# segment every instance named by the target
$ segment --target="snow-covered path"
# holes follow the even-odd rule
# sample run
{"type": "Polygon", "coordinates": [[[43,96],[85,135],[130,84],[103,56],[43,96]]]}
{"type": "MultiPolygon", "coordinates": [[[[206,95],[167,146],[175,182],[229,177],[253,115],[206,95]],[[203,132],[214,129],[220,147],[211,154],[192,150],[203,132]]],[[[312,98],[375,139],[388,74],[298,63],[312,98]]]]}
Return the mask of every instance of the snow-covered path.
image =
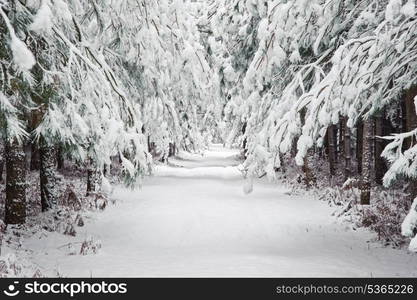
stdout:
{"type": "Polygon", "coordinates": [[[417,255],[408,254],[404,251],[390,249],[368,241],[374,236],[366,231],[352,231],[337,223],[331,215],[332,209],[326,204],[308,197],[288,195],[286,188],[275,183],[256,182],[253,193],[245,195],[242,190],[242,175],[237,169],[236,153],[215,145],[203,156],[183,155],[181,159],[170,161],[170,166],[157,167],[156,175],[145,180],[142,189],[133,191],[117,187],[114,197],[118,200],[116,206],[111,206],[101,213],[92,214],[92,219],[81,229],[76,237],[70,238],[57,234],[52,234],[39,240],[37,236],[26,242],[26,246],[34,249],[33,258],[37,264],[51,270],[56,268],[65,276],[121,277],[140,276],[336,276],[417,276],[417,255]],[[102,248],[97,255],[67,255],[58,247],[71,241],[80,241],[87,235],[92,235],[102,240],[102,248]]]}

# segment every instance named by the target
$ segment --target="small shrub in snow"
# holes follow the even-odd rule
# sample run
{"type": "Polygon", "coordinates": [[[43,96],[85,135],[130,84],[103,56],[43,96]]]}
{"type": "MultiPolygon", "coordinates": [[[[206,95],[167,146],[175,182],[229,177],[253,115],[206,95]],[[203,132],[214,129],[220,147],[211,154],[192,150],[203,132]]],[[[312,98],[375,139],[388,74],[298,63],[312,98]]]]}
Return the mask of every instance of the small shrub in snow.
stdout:
{"type": "Polygon", "coordinates": [[[359,180],[355,178],[349,178],[343,183],[342,188],[343,190],[347,190],[355,188],[359,188],[360,186],[360,180],[359,180]]]}
{"type": "Polygon", "coordinates": [[[36,269],[35,273],[33,274],[32,278],[40,278],[44,277],[44,276],[39,269],[36,269]]]}
{"type": "Polygon", "coordinates": [[[61,247],[63,247],[66,254],[67,255],[76,255],[78,252],[76,248],[75,248],[73,243],[69,243],[63,246],[61,247]]]}
{"type": "Polygon", "coordinates": [[[86,240],[82,242],[80,250],[80,254],[83,255],[94,254],[98,253],[98,252],[101,247],[101,242],[100,240],[96,240],[91,236],[86,239],[86,240]]]}
{"type": "Polygon", "coordinates": [[[66,235],[73,236],[77,235],[76,234],[76,231],[73,224],[71,223],[67,223],[67,224],[63,233],[66,235]]]}
{"type": "Polygon", "coordinates": [[[68,184],[61,201],[61,205],[72,209],[77,211],[81,209],[82,205],[80,200],[77,195],[74,191],[74,187],[72,184],[68,184]]]}
{"type": "Polygon", "coordinates": [[[100,210],[104,210],[106,208],[107,204],[107,198],[102,194],[96,194],[95,197],[94,201],[95,205],[95,208],[100,210]]]}
{"type": "Polygon", "coordinates": [[[10,253],[1,258],[0,259],[0,277],[16,277],[22,274],[22,266],[19,262],[15,255],[16,254],[10,253]]]}
{"type": "Polygon", "coordinates": [[[378,239],[382,241],[387,245],[393,245],[398,247],[403,246],[406,242],[406,240],[401,233],[401,224],[408,210],[409,205],[405,195],[399,193],[395,194],[389,193],[386,191],[374,191],[374,202],[369,206],[363,208],[362,212],[361,225],[365,227],[368,227],[378,234],[378,239]]]}
{"type": "Polygon", "coordinates": [[[81,215],[79,214],[78,213],[75,219],[75,222],[74,223],[79,227],[85,226],[84,225],[84,221],[81,215]]]}

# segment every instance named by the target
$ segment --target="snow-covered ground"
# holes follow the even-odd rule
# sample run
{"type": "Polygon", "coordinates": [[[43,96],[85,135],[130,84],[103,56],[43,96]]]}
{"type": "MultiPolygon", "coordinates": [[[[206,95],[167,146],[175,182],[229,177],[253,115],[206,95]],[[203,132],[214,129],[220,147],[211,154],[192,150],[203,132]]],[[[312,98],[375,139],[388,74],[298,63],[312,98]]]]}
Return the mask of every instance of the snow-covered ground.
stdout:
{"type": "Polygon", "coordinates": [[[155,176],[145,179],[142,189],[132,190],[119,187],[115,189],[113,197],[118,201],[101,213],[91,213],[90,218],[74,238],[55,233],[37,234],[24,242],[23,248],[33,250],[27,255],[45,272],[51,274],[57,269],[64,276],[122,277],[145,276],[298,276],[417,276],[417,255],[410,254],[403,250],[395,250],[370,241],[375,235],[365,230],[351,230],[331,216],[332,210],[326,203],[308,197],[289,195],[288,190],[281,185],[260,180],[255,182],[254,191],[247,195],[243,193],[243,178],[238,169],[237,152],[215,145],[202,156],[182,153],[180,159],[170,160],[169,165],[157,167],[155,176]],[[64,244],[82,242],[89,234],[101,240],[102,246],[99,253],[94,255],[67,255],[64,244]]]}

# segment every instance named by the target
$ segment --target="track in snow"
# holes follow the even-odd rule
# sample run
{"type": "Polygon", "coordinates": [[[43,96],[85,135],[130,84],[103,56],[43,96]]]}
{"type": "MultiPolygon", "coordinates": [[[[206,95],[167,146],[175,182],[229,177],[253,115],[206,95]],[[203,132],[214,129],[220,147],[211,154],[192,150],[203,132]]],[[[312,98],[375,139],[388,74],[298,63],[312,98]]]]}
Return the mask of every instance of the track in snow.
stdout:
{"type": "Polygon", "coordinates": [[[142,189],[133,191],[118,187],[114,194],[118,204],[109,207],[103,213],[93,214],[92,218],[76,237],[70,238],[57,234],[52,234],[40,240],[36,237],[26,241],[26,246],[34,250],[32,260],[49,271],[56,269],[66,276],[121,277],[148,276],[237,276],[241,277],[254,276],[417,276],[417,256],[401,251],[383,247],[379,244],[369,242],[374,235],[365,230],[352,231],[337,223],[331,215],[332,209],[326,204],[308,197],[288,195],[287,189],[276,183],[256,182],[253,193],[245,195],[242,190],[243,181],[241,173],[237,169],[236,152],[214,145],[204,156],[183,154],[181,158],[171,161],[174,166],[158,166],[155,176],[145,179],[142,189]],[[78,256],[69,256],[57,247],[71,241],[79,241],[88,235],[98,237],[102,242],[102,248],[98,255],[78,256]]]}

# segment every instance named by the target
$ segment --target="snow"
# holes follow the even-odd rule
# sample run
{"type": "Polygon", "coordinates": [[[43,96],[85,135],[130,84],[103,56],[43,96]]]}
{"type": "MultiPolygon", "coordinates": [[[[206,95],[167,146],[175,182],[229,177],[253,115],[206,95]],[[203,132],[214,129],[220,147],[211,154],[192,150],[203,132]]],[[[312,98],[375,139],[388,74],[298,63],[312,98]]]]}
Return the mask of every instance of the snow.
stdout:
{"type": "Polygon", "coordinates": [[[387,6],[385,14],[386,19],[391,22],[395,20],[395,19],[400,13],[402,6],[402,1],[400,0],[390,0],[390,1],[387,6]]]}
{"type": "Polygon", "coordinates": [[[331,216],[332,210],[325,202],[301,195],[290,195],[289,190],[279,183],[269,183],[263,179],[255,179],[253,192],[245,196],[242,190],[243,178],[238,169],[237,151],[223,148],[219,145],[213,145],[204,155],[181,153],[178,158],[169,160],[168,166],[157,166],[154,176],[146,178],[141,190],[132,190],[117,186],[112,197],[117,201],[102,213],[91,213],[75,237],[69,237],[56,233],[40,233],[24,241],[23,248],[30,249],[29,258],[49,274],[61,274],[65,276],[121,277],[162,276],[172,277],[183,276],[331,276],[417,276],[417,256],[404,251],[384,247],[380,244],[371,242],[375,235],[365,230],[351,230],[331,216]],[[73,242],[76,248],[91,237],[102,242],[98,254],[78,255],[68,255],[68,243],[73,242]]]}
{"type": "Polygon", "coordinates": [[[416,5],[415,0],[408,0],[405,5],[401,8],[401,13],[410,18],[414,17],[416,13],[416,5]]]}
{"type": "Polygon", "coordinates": [[[52,12],[49,6],[49,0],[43,0],[40,8],[36,14],[34,18],[33,22],[29,27],[29,29],[39,34],[45,33],[50,34],[53,26],[52,21],[52,12]]]}
{"type": "Polygon", "coordinates": [[[13,57],[15,64],[24,70],[29,70],[35,65],[35,61],[34,57],[32,53],[26,46],[23,42],[14,35],[12,35],[11,42],[11,48],[13,53],[13,57]]]}
{"type": "Polygon", "coordinates": [[[417,235],[410,241],[409,248],[408,246],[409,251],[416,252],[417,252],[417,235]]]}
{"type": "Polygon", "coordinates": [[[10,21],[4,12],[0,8],[0,14],[4,20],[8,29],[10,36],[10,47],[12,51],[13,55],[13,60],[16,65],[22,70],[26,71],[31,69],[36,63],[35,59],[31,51],[27,47],[24,42],[19,39],[16,35],[15,31],[10,22],[10,21]]]}
{"type": "MultiPolygon", "coordinates": [[[[411,206],[410,210],[403,222],[401,226],[401,231],[402,235],[409,237],[413,237],[414,235],[414,230],[417,229],[417,198],[415,198],[411,206]]],[[[412,248],[417,252],[417,248],[415,243],[417,242],[417,238],[415,242],[414,240],[414,245],[413,247],[410,243],[410,250],[413,251],[412,248]]]]}

